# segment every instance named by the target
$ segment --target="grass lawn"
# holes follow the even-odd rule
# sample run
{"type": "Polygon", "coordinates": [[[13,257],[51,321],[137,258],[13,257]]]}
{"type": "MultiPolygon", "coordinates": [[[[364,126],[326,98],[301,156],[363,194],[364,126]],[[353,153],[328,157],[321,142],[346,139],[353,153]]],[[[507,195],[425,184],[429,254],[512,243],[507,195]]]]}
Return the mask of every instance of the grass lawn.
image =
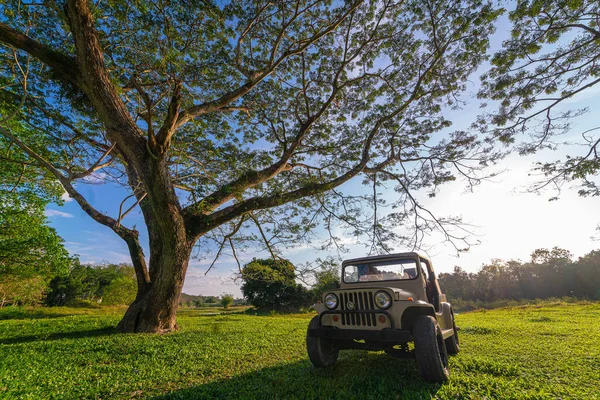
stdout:
{"type": "Polygon", "coordinates": [[[114,333],[113,329],[124,309],[0,309],[0,398],[103,398],[227,399],[234,398],[270,399],[275,398],[328,398],[471,399],[546,399],[600,399],[600,303],[588,304],[555,304],[466,313],[456,316],[460,327],[461,353],[450,360],[451,380],[443,385],[426,383],[420,378],[414,361],[394,359],[381,352],[344,351],[335,367],[323,370],[314,369],[307,359],[304,342],[307,324],[312,315],[254,316],[237,314],[214,316],[201,316],[202,311],[184,309],[179,313],[180,332],[166,335],[126,335],[114,333]]]}

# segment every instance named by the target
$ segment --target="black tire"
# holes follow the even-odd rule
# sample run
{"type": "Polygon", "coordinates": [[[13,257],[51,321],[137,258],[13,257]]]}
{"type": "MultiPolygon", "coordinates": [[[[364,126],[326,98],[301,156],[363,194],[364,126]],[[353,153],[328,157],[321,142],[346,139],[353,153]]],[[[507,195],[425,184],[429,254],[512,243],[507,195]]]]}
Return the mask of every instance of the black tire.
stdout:
{"type": "Polygon", "coordinates": [[[449,378],[448,355],[441,330],[435,318],[428,316],[419,316],[415,321],[413,328],[413,334],[415,346],[415,354],[421,375],[427,382],[446,382],[449,378]]]}
{"type": "Polygon", "coordinates": [[[452,312],[452,321],[454,334],[450,337],[448,337],[445,341],[446,348],[449,355],[454,355],[458,353],[460,351],[459,340],[458,332],[456,326],[454,318],[454,314],[452,312]]]}
{"type": "MultiPolygon", "coordinates": [[[[339,351],[330,340],[322,338],[309,336],[307,331],[306,344],[309,359],[315,367],[322,368],[333,365],[337,360],[339,351]]],[[[310,322],[308,328],[320,328],[319,316],[315,316],[310,322]]]]}

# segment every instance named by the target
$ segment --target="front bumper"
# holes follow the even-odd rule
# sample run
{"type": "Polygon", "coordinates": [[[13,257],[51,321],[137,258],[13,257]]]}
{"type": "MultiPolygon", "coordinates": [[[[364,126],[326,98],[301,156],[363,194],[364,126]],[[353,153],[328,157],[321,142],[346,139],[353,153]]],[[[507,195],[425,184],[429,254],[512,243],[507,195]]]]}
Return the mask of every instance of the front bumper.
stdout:
{"type": "Polygon", "coordinates": [[[394,344],[410,342],[412,339],[411,331],[407,330],[388,329],[376,330],[344,329],[339,329],[328,327],[323,327],[319,328],[312,328],[308,329],[308,335],[312,337],[317,337],[335,340],[362,340],[376,342],[394,343],[394,344]]]}

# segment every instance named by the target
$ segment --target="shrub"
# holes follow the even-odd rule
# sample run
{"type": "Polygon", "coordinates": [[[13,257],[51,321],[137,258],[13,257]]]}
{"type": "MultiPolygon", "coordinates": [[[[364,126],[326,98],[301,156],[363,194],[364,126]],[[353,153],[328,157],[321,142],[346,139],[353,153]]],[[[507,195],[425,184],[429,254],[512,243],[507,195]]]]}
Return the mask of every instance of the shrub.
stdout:
{"type": "Polygon", "coordinates": [[[0,307],[11,305],[17,305],[28,306],[41,304],[44,296],[44,293],[47,289],[47,285],[44,279],[40,276],[23,277],[11,274],[0,275],[0,307]]]}
{"type": "Polygon", "coordinates": [[[242,270],[241,278],[244,282],[241,289],[248,302],[258,309],[276,309],[282,311],[289,311],[296,310],[307,307],[310,303],[310,293],[301,285],[295,283],[295,268],[288,260],[278,259],[254,259],[250,263],[246,264],[242,270]]]}
{"type": "Polygon", "coordinates": [[[220,301],[221,305],[225,308],[229,308],[233,303],[234,302],[234,298],[233,295],[229,294],[223,294],[220,301]]]}
{"type": "Polygon", "coordinates": [[[104,290],[104,296],[102,300],[102,304],[109,305],[128,305],[134,301],[136,294],[137,286],[136,282],[133,278],[126,276],[122,276],[113,280],[104,290]]]}
{"type": "Polygon", "coordinates": [[[77,280],[70,276],[58,276],[52,279],[49,285],[50,289],[45,299],[45,303],[49,306],[64,306],[77,299],[82,293],[82,286],[81,281],[77,280]]]}

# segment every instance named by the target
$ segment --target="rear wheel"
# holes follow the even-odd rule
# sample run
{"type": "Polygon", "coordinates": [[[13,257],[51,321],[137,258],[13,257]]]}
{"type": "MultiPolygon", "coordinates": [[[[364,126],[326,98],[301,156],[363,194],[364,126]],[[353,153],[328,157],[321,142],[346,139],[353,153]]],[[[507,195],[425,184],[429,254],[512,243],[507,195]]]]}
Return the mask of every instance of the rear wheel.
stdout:
{"type": "Polygon", "coordinates": [[[457,354],[460,350],[458,333],[455,322],[454,318],[454,314],[452,314],[452,318],[453,328],[454,334],[446,339],[445,342],[446,348],[449,355],[453,355],[457,354]]]}
{"type": "MultiPolygon", "coordinates": [[[[306,343],[308,355],[310,360],[315,367],[327,367],[334,364],[337,360],[339,351],[331,340],[323,338],[309,336],[307,331],[306,343]]],[[[319,316],[315,316],[310,322],[308,328],[320,328],[319,316]]]]}
{"type": "Polygon", "coordinates": [[[448,355],[443,337],[442,332],[435,318],[428,316],[419,316],[415,321],[413,328],[413,332],[415,347],[415,354],[421,375],[426,381],[433,382],[443,382],[447,381],[449,376],[448,359],[448,355]]]}

